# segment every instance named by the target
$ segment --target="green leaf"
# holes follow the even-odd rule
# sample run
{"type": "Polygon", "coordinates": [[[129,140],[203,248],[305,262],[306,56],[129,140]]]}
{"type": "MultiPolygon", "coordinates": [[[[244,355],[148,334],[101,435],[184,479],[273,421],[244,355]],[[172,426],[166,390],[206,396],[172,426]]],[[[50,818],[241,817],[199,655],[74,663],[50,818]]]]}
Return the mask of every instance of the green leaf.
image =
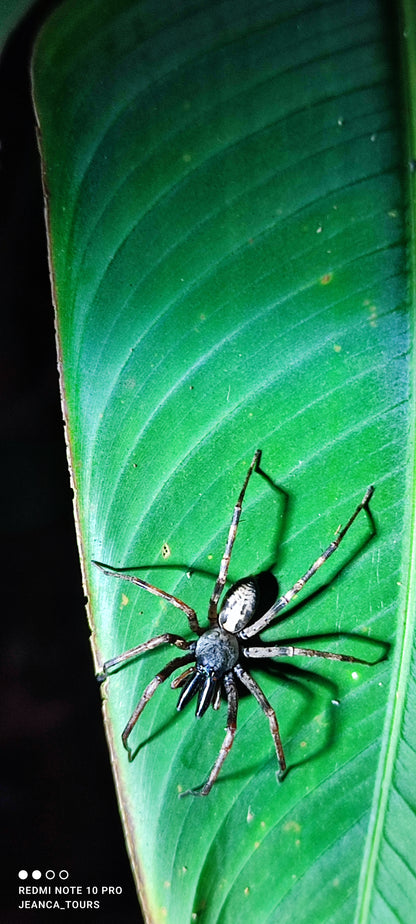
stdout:
{"type": "Polygon", "coordinates": [[[2,50],[6,42],[13,30],[24,15],[34,4],[34,0],[0,0],[0,51],[2,50]]]}
{"type": "MultiPolygon", "coordinates": [[[[185,616],[164,601],[94,569],[92,559],[126,569],[184,600],[204,618],[223,552],[232,511],[255,449],[262,449],[262,471],[250,479],[228,580],[272,568],[283,592],[291,587],[347,520],[370,482],[377,487],[371,504],[378,531],[372,539],[367,517],[361,513],[340,549],[263,639],[300,639],[305,646],[337,650],[375,662],[372,668],[317,659],[286,659],[252,671],[277,712],[289,770],[283,784],[276,783],[276,758],[267,720],[252,697],[241,697],[235,744],[208,799],[178,798],[178,792],[203,783],[222,743],[226,706],[196,722],[191,706],[177,715],[175,695],[167,684],[158,689],[130,736],[138,754],[129,764],[120,734],[147,683],[172,656],[165,648],[149,652],[112,675],[103,687],[105,720],[126,839],[146,917],[153,922],[281,922],[410,921],[415,896],[414,779],[415,730],[410,656],[414,627],[414,575],[411,570],[414,523],[414,435],[413,280],[409,288],[406,213],[408,202],[392,36],[396,27],[380,2],[268,2],[180,2],[170,11],[161,0],[73,0],[59,9],[43,30],[34,53],[33,78],[44,170],[62,393],[96,665],[164,631],[190,635],[185,616]]],[[[414,125],[414,13],[408,5],[402,26],[409,58],[404,83],[409,90],[407,120],[414,125]]]]}

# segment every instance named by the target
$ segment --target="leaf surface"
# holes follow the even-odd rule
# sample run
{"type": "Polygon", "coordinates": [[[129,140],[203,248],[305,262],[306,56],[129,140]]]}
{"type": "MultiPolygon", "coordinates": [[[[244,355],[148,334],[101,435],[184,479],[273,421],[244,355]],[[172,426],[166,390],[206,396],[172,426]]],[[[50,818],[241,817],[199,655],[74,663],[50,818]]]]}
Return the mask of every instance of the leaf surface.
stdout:
{"type": "Polygon", "coordinates": [[[4,46],[13,30],[21,19],[33,4],[33,0],[0,0],[0,51],[2,51],[4,46]]]}
{"type": "Polygon", "coordinates": [[[347,520],[370,482],[376,485],[372,506],[378,532],[374,538],[363,513],[333,558],[264,638],[341,651],[376,662],[372,668],[298,657],[252,670],[277,713],[290,772],[283,784],[276,783],[276,759],[267,721],[252,697],[241,697],[235,745],[209,798],[178,798],[178,793],[204,781],[223,740],[226,708],[195,721],[191,707],[177,715],[174,692],[165,683],[150,701],[132,735],[137,757],[129,764],[119,736],[149,679],[174,655],[160,648],[112,675],[104,686],[104,713],[125,833],[148,921],[257,922],[301,922],[381,921],[378,905],[392,891],[386,851],[394,851],[397,904],[389,904],[390,921],[409,921],[409,883],[414,888],[413,800],[410,785],[399,790],[404,822],[392,844],[388,826],[394,814],[398,768],[411,780],[415,743],[408,687],[413,616],[408,580],[413,519],[413,362],[403,152],[389,23],[382,3],[293,3],[181,2],[169,11],[162,2],[72,0],[57,11],[43,30],[35,51],[33,77],[44,169],[62,387],[79,536],[97,665],[164,630],[190,636],[184,614],[144,591],[100,573],[90,561],[126,568],[187,602],[204,619],[222,555],[232,511],[255,449],[262,449],[261,471],[251,477],[230,568],[229,581],[271,568],[282,591],[290,588],[347,520]]]}

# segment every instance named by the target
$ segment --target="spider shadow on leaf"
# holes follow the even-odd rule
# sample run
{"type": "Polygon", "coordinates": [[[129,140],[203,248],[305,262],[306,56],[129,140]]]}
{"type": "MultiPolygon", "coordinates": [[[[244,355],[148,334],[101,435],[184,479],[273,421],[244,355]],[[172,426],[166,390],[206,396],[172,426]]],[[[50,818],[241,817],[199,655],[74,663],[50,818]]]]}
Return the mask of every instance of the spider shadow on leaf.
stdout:
{"type": "MultiPolygon", "coordinates": [[[[274,553],[270,560],[264,560],[262,564],[262,570],[265,572],[272,572],[278,568],[281,551],[292,504],[292,495],[281,485],[277,482],[273,480],[261,466],[260,461],[256,471],[266,483],[272,491],[276,493],[282,500],[282,506],[280,514],[278,514],[280,521],[276,526],[274,542],[274,553]]],[[[278,591],[277,587],[276,596],[278,591]]]]}
{"type": "MultiPolygon", "coordinates": [[[[377,534],[377,526],[371,508],[367,505],[364,509],[371,530],[348,554],[344,554],[344,560],[334,568],[332,575],[324,580],[321,584],[299,600],[293,603],[274,619],[272,625],[276,626],[283,621],[293,616],[334,584],[353,562],[357,558],[361,556],[365,548],[373,541],[377,534]]],[[[264,573],[269,572],[273,573],[278,569],[282,546],[284,539],[287,523],[292,505],[292,495],[269,476],[259,464],[256,471],[265,480],[272,490],[278,493],[283,499],[283,507],[281,517],[281,526],[276,535],[275,542],[275,551],[272,559],[264,562],[262,569],[264,573]]],[[[279,590],[279,582],[276,577],[276,600],[279,590]]],[[[338,551],[337,562],[340,554],[338,551]]]]}
{"type": "MultiPolygon", "coordinates": [[[[267,627],[267,635],[272,636],[283,622],[299,613],[314,600],[318,598],[339,580],[342,573],[348,569],[355,559],[360,557],[365,549],[378,533],[374,517],[370,508],[364,507],[370,527],[370,533],[364,536],[344,558],[329,577],[307,595],[293,603],[275,618],[267,627]]],[[[311,681],[328,690],[328,703],[339,704],[338,697],[339,686],[329,678],[303,667],[268,658],[258,659],[256,667],[264,673],[296,685],[312,703],[315,698],[313,692],[309,692],[311,681]]],[[[378,649],[378,656],[371,663],[375,665],[387,659],[390,645],[381,639],[358,636],[354,632],[336,631],[309,635],[297,632],[295,644],[304,643],[310,649],[322,645],[327,640],[346,638],[355,642],[355,648],[362,643],[378,649]]],[[[336,721],[335,714],[331,709],[328,713],[330,720],[325,742],[314,754],[310,753],[303,759],[290,764],[286,772],[312,760],[316,754],[330,747],[335,737],[336,721]]],[[[288,514],[291,499],[289,493],[276,484],[259,466],[257,470],[274,490],[279,491],[285,498],[282,526],[288,514]]],[[[272,570],[263,572],[260,576],[265,580],[268,574],[275,582],[274,599],[278,596],[279,584],[272,570]]],[[[293,636],[286,638],[279,638],[279,645],[284,646],[293,645],[293,636]]],[[[267,563],[268,568],[275,569],[278,565],[278,549],[272,562],[267,563]]],[[[262,602],[259,613],[263,607],[266,612],[270,604],[270,597],[262,602]]],[[[279,531],[278,545],[282,542],[283,528],[279,531]]],[[[253,670],[253,663],[248,661],[246,666],[253,670]]],[[[272,585],[264,583],[269,593],[272,585]]],[[[247,695],[247,691],[241,690],[241,697],[247,695]]],[[[256,640],[264,645],[265,638],[256,640]]]]}
{"type": "MultiPolygon", "coordinates": [[[[336,738],[336,726],[335,717],[330,707],[339,702],[337,699],[339,687],[333,680],[305,668],[300,668],[295,665],[271,662],[266,659],[257,665],[261,672],[274,677],[280,685],[285,683],[293,692],[293,701],[296,701],[296,709],[293,713],[291,727],[285,730],[285,746],[289,745],[299,732],[300,728],[309,724],[318,717],[316,710],[317,698],[325,699],[325,721],[320,723],[320,738],[319,745],[312,748],[299,760],[293,761],[288,765],[286,776],[292,771],[313,761],[320,754],[331,748],[336,738]]],[[[224,784],[227,780],[247,778],[251,775],[255,777],[261,770],[275,768],[275,755],[271,751],[265,756],[260,769],[258,757],[251,760],[251,755],[256,753],[257,740],[252,734],[246,746],[245,754],[249,757],[244,760],[244,766],[237,770],[225,770],[218,782],[224,784]]],[[[241,699],[249,699],[249,694],[241,688],[241,699]]],[[[259,727],[253,711],[250,721],[255,723],[259,727]]],[[[282,711],[277,704],[276,710],[279,715],[282,711]]]]}
{"type": "MultiPolygon", "coordinates": [[[[320,746],[309,752],[300,760],[291,761],[287,769],[287,775],[298,767],[312,761],[321,753],[331,749],[336,740],[337,714],[333,707],[343,705],[339,690],[346,680],[345,675],[335,679],[323,673],[320,664],[316,671],[309,668],[277,660],[264,659],[258,661],[258,667],[264,675],[274,678],[280,686],[285,684],[293,690],[293,703],[296,698],[296,707],[293,711],[292,728],[285,728],[285,744],[288,745],[298,732],[300,727],[310,724],[311,720],[318,718],[317,707],[317,700],[324,702],[319,714],[324,711],[327,721],[319,726],[322,733],[320,746]],[[303,701],[303,706],[298,704],[299,700],[303,701]]],[[[349,639],[355,643],[363,642],[377,650],[378,656],[371,663],[375,665],[387,660],[390,644],[375,638],[363,638],[351,632],[336,633],[337,638],[349,639]]],[[[297,638],[297,641],[305,642],[308,647],[323,646],[334,638],[334,633],[324,633],[317,635],[297,638]]],[[[283,646],[291,640],[281,639],[283,646]]],[[[278,704],[275,711],[280,712],[278,704]]]]}
{"type": "MultiPolygon", "coordinates": [[[[287,767],[285,777],[298,768],[312,762],[321,754],[331,750],[336,740],[338,716],[335,707],[343,705],[339,690],[345,682],[345,675],[335,679],[321,672],[321,666],[314,670],[283,661],[266,658],[256,660],[255,670],[261,675],[274,678],[280,688],[293,691],[291,727],[286,727],[284,735],[285,749],[297,737],[301,728],[310,725],[314,720],[319,721],[319,743],[315,740],[314,745],[310,748],[309,736],[307,741],[308,749],[300,759],[291,761],[287,767]]],[[[322,633],[309,636],[296,636],[296,642],[304,643],[308,648],[325,647],[328,641],[346,639],[354,643],[357,655],[361,643],[376,650],[376,657],[371,663],[376,665],[387,659],[390,648],[390,644],[381,639],[358,636],[353,632],[322,633]]],[[[229,779],[240,778],[258,770],[258,760],[255,764],[245,763],[245,767],[238,771],[223,772],[218,785],[229,779]]],[[[284,706],[279,705],[278,693],[275,689],[274,695],[269,695],[269,699],[274,705],[280,721],[284,715],[284,706]]],[[[241,700],[250,699],[249,692],[239,684],[239,695],[241,700]]],[[[253,663],[243,659],[244,666],[253,673],[253,663]]],[[[292,638],[283,638],[278,641],[284,646],[291,643],[292,638]]],[[[273,765],[276,756],[271,752],[267,764],[273,765]]]]}

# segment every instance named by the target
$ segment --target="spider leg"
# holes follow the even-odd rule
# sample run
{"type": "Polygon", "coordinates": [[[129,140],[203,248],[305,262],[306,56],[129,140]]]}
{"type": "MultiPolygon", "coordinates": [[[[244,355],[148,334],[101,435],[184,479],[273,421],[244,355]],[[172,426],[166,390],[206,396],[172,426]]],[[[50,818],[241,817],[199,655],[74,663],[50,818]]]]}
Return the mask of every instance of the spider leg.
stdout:
{"type": "Polygon", "coordinates": [[[267,646],[259,647],[247,648],[243,650],[243,654],[250,659],[264,658],[304,656],[313,657],[321,657],[327,659],[346,662],[363,664],[370,666],[372,662],[348,655],[313,649],[290,646],[267,646]]]}
{"type": "Polygon", "coordinates": [[[366,510],[374,529],[374,523],[368,507],[369,502],[374,492],[374,486],[370,486],[366,491],[362,500],[355,510],[344,528],[339,531],[336,537],[299,580],[295,582],[292,588],[280,597],[277,601],[266,613],[253,623],[242,630],[239,636],[243,639],[249,638],[257,634],[270,624],[275,617],[293,598],[304,586],[316,572],[336,550],[349,529],[362,509],[366,510]]]}
{"type": "Polygon", "coordinates": [[[194,653],[189,653],[185,655],[174,659],[167,664],[150,682],[145,689],[126,726],[122,734],[122,738],[123,744],[128,753],[128,760],[132,761],[132,750],[129,746],[127,740],[137,721],[150,699],[153,695],[160,684],[164,682],[176,669],[190,662],[194,657],[194,653]]]}
{"type": "Polygon", "coordinates": [[[191,630],[197,634],[202,634],[202,630],[199,624],[196,612],[190,607],[182,601],[174,596],[154,586],[140,578],[127,573],[118,571],[109,566],[105,566],[96,561],[92,561],[104,574],[116,577],[130,582],[165,600],[177,608],[181,609],[187,616],[191,630]]]}
{"type": "MultiPolygon", "coordinates": [[[[204,796],[208,795],[213,785],[217,779],[223,764],[233,744],[236,731],[237,723],[238,698],[237,689],[232,672],[231,670],[224,675],[223,682],[227,696],[228,710],[227,719],[226,734],[220,751],[207,780],[200,788],[188,790],[180,794],[181,797],[188,795],[193,795],[204,796]]],[[[216,702],[213,707],[216,708],[216,702]]]]}
{"type": "Polygon", "coordinates": [[[249,468],[237,502],[235,506],[223,556],[218,577],[216,582],[210,599],[208,615],[210,624],[215,624],[217,620],[217,605],[226,581],[231,555],[237,532],[244,497],[249,480],[253,471],[257,466],[261,455],[261,451],[257,450],[254,455],[253,459],[249,468]]]}
{"type": "Polygon", "coordinates": [[[193,642],[188,642],[180,636],[172,633],[165,633],[159,636],[156,636],[144,643],[138,645],[126,651],[122,654],[111,659],[104,663],[102,670],[97,676],[97,680],[101,682],[107,678],[109,670],[115,667],[123,664],[127,661],[132,659],[144,652],[155,648],[163,644],[172,644],[181,649],[188,650],[194,647],[193,642]]]}
{"type": "Polygon", "coordinates": [[[277,718],[275,712],[260,687],[247,671],[245,671],[239,663],[234,668],[235,673],[251,694],[255,697],[264,713],[268,719],[271,733],[274,741],[277,757],[280,769],[278,775],[280,780],[282,780],[286,769],[286,763],[277,718]]]}

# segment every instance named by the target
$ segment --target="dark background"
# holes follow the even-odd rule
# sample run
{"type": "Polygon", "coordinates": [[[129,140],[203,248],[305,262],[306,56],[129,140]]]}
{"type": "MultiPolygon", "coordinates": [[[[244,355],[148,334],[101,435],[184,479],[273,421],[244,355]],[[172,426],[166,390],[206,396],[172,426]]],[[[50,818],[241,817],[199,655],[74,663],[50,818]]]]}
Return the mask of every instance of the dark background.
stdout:
{"type": "MultiPolygon", "coordinates": [[[[0,689],[1,767],[1,825],[3,885],[0,902],[0,917],[3,922],[52,921],[63,912],[18,910],[18,870],[69,870],[72,885],[119,885],[124,889],[121,897],[104,899],[99,911],[67,911],[64,919],[130,922],[141,920],[121,828],[101,718],[100,691],[94,677],[74,527],[56,363],[53,314],[48,271],[39,158],[36,143],[34,116],[30,96],[29,60],[34,38],[45,15],[59,3],[39,2],[13,33],[0,58],[1,312],[0,363],[0,515],[3,603],[1,610],[0,689]]],[[[24,885],[45,884],[44,876],[37,884],[30,875],[24,885]]]]}

